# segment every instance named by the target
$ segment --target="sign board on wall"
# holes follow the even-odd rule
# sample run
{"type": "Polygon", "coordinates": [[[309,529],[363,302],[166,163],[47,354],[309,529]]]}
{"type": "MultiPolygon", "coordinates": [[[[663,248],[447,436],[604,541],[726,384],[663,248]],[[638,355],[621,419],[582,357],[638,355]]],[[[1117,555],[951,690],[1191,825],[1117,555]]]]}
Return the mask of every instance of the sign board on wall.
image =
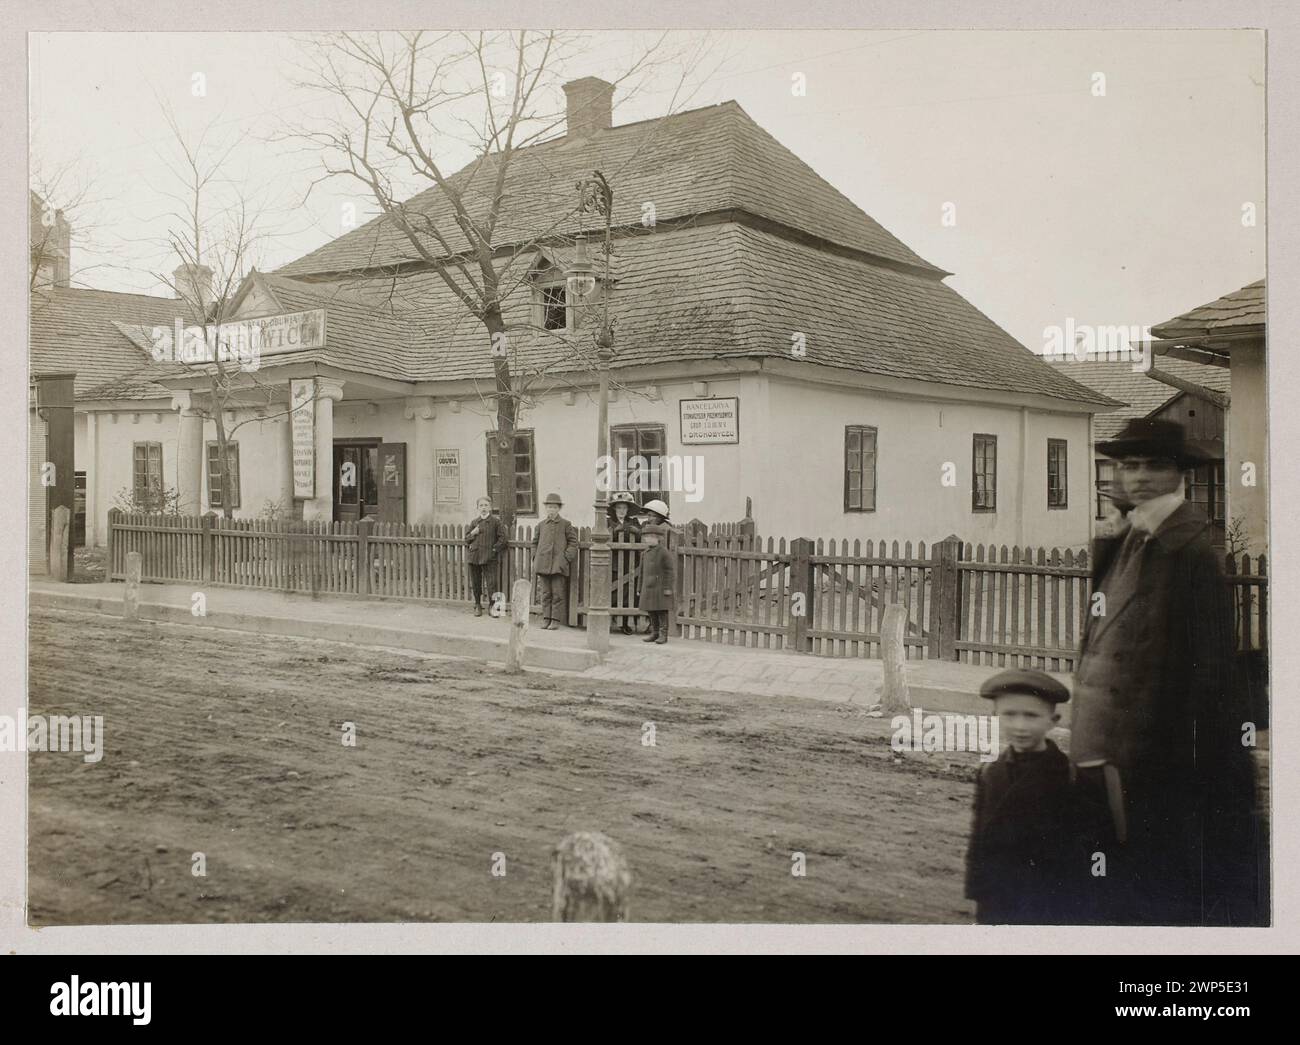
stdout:
{"type": "Polygon", "coordinates": [[[462,501],[460,449],[435,449],[436,500],[438,503],[457,504],[462,501]]]}
{"type": "Polygon", "coordinates": [[[739,443],[739,410],[737,396],[724,398],[684,399],[679,401],[681,443],[684,445],[739,443]]]}
{"type": "Polygon", "coordinates": [[[313,379],[290,380],[292,454],[294,493],[295,499],[312,499],[315,495],[315,389],[313,379]]]}

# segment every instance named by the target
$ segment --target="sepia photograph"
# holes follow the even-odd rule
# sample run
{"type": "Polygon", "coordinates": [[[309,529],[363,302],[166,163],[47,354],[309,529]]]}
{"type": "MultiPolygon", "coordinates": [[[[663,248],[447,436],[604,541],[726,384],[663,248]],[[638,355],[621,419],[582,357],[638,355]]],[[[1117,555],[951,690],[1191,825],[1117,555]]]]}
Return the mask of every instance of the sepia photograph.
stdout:
{"type": "Polygon", "coordinates": [[[26,924],[41,927],[299,923],[667,923],[671,925],[1265,927],[1274,924],[1270,747],[1270,480],[1266,241],[1266,33],[1260,29],[523,29],[485,9],[482,28],[32,31],[28,36],[27,649],[25,706],[0,718],[0,758],[26,761],[26,924]]]}

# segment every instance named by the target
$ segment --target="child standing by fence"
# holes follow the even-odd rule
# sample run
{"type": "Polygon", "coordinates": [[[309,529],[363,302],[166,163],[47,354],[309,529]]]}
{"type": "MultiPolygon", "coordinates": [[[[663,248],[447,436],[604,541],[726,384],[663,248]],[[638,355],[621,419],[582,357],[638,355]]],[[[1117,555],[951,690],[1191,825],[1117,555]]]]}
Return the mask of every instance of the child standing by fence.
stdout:
{"type": "Polygon", "coordinates": [[[546,518],[540,522],[533,540],[533,570],[538,579],[543,620],[542,630],[554,630],[566,621],[567,612],[567,583],[571,567],[577,558],[579,543],[576,528],[559,514],[563,502],[557,493],[550,493],[545,500],[546,518]]]}
{"type": "Polygon", "coordinates": [[[642,641],[663,644],[667,643],[674,598],[675,565],[672,554],[660,543],[666,536],[667,528],[660,524],[651,524],[644,529],[643,540],[648,546],[641,556],[642,583],[640,607],[650,615],[650,635],[642,641]]]}
{"type": "Polygon", "coordinates": [[[499,557],[506,546],[506,534],[499,518],[493,514],[491,500],[486,496],[478,498],[476,505],[478,513],[468,526],[465,541],[476,616],[483,616],[481,600],[485,595],[489,601],[489,607],[498,582],[499,557]]]}
{"type": "MultiPolygon", "coordinates": [[[[633,512],[638,506],[629,493],[621,492],[615,494],[608,507],[611,538],[613,549],[611,564],[611,605],[617,607],[630,607],[636,605],[637,594],[635,585],[631,578],[636,574],[638,554],[635,549],[619,548],[620,544],[639,543],[641,539],[641,527],[633,512]]],[[[624,615],[621,619],[621,630],[623,634],[633,634],[635,618],[624,615]]]]}

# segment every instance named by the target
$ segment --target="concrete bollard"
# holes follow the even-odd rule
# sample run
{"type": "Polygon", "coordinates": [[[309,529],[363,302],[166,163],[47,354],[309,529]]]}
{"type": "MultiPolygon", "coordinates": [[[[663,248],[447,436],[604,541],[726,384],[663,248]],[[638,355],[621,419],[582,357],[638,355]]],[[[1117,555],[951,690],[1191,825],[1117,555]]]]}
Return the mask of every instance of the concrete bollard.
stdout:
{"type": "Polygon", "coordinates": [[[138,619],[139,613],[140,589],[142,573],[142,557],[140,552],[136,551],[126,553],[126,563],[125,582],[123,596],[123,618],[131,620],[138,619]]]}
{"type": "Polygon", "coordinates": [[[883,684],[881,702],[882,712],[886,713],[910,710],[911,706],[906,677],[904,640],[907,623],[906,607],[897,603],[890,603],[885,608],[882,624],[883,684]]]}
{"type": "Polygon", "coordinates": [[[576,832],[566,837],[555,849],[553,855],[553,920],[563,922],[618,922],[627,920],[632,876],[620,846],[603,834],[592,832],[576,832]]]}
{"type": "Polygon", "coordinates": [[[51,514],[51,528],[49,538],[48,560],[50,577],[55,581],[66,583],[69,579],[69,563],[68,546],[70,531],[70,510],[62,505],[55,508],[51,514]]]}
{"type": "Polygon", "coordinates": [[[527,579],[519,579],[513,583],[511,591],[511,629],[508,641],[506,671],[513,673],[521,672],[527,644],[532,585],[527,579]]]}

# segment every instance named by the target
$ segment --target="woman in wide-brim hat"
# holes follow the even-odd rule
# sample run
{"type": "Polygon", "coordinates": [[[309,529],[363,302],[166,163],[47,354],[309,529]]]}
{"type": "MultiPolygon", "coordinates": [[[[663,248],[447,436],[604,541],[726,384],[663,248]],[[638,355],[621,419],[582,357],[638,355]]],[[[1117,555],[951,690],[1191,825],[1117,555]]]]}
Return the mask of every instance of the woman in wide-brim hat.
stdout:
{"type": "MultiPolygon", "coordinates": [[[[635,514],[641,508],[629,492],[616,492],[607,507],[612,545],[611,566],[611,594],[616,597],[612,605],[635,606],[637,602],[637,592],[631,589],[620,592],[620,579],[626,575],[635,573],[639,554],[635,548],[618,548],[619,544],[640,543],[642,528],[635,514]]],[[[635,618],[623,615],[620,628],[623,634],[633,634],[635,618]]]]}

